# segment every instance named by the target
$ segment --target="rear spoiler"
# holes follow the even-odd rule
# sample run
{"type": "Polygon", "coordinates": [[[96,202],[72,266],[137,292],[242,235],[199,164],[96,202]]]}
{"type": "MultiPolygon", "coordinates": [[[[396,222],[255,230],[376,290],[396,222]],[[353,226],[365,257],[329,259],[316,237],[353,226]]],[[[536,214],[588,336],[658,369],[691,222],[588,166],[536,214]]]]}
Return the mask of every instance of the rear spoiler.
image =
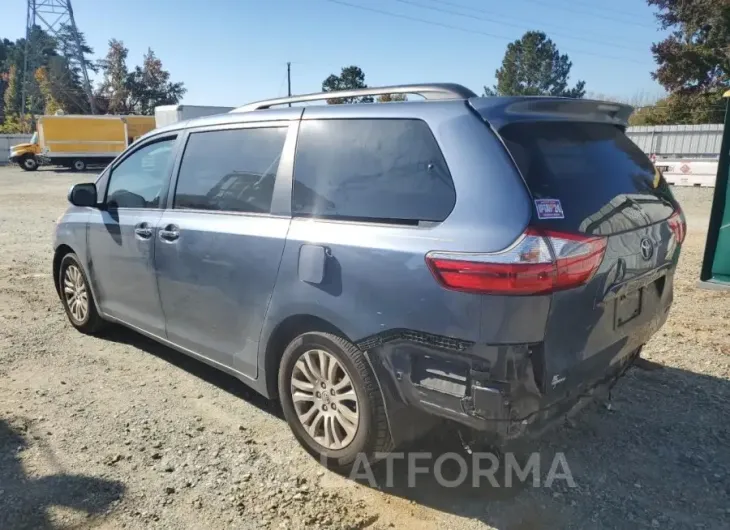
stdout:
{"type": "Polygon", "coordinates": [[[591,100],[555,97],[520,96],[518,97],[475,97],[468,100],[470,106],[480,114],[489,124],[498,129],[510,123],[525,121],[580,121],[611,124],[625,128],[628,123],[628,119],[633,111],[633,107],[619,103],[591,100]]]}

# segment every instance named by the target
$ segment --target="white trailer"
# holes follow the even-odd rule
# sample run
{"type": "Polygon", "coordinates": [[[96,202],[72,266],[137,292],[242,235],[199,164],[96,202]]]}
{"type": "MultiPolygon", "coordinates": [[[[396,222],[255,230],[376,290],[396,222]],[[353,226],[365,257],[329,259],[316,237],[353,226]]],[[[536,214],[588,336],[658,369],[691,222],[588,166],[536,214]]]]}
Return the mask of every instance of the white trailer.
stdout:
{"type": "Polygon", "coordinates": [[[202,106],[192,105],[169,105],[159,106],[155,108],[155,115],[156,127],[158,128],[173,124],[178,122],[200,117],[225,113],[231,111],[235,107],[202,106]]]}
{"type": "Polygon", "coordinates": [[[714,187],[718,169],[718,160],[666,159],[658,159],[654,162],[656,167],[661,170],[665,179],[670,185],[683,186],[708,187],[714,187]]]}

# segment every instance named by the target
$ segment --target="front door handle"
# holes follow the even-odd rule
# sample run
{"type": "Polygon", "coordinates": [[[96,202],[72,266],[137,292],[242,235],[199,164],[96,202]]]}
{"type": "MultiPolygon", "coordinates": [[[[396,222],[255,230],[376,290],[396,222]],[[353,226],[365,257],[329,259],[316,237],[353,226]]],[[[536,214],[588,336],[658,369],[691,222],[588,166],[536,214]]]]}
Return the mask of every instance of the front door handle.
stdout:
{"type": "Polygon", "coordinates": [[[148,239],[152,237],[153,231],[149,224],[145,222],[141,222],[135,226],[134,231],[137,237],[141,239],[148,239]]]}
{"type": "Polygon", "coordinates": [[[159,231],[159,235],[162,240],[170,242],[176,241],[180,235],[178,226],[173,224],[169,224],[159,231]]]}

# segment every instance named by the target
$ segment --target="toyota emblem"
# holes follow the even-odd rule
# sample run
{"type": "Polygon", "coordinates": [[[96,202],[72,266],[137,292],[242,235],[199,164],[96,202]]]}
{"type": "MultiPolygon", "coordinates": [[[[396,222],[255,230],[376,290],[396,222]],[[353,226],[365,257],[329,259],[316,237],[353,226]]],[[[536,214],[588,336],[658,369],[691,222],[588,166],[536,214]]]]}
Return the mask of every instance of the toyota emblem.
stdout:
{"type": "Polygon", "coordinates": [[[641,254],[644,260],[648,261],[652,258],[654,251],[654,246],[651,240],[647,238],[642,238],[640,244],[641,254]]]}

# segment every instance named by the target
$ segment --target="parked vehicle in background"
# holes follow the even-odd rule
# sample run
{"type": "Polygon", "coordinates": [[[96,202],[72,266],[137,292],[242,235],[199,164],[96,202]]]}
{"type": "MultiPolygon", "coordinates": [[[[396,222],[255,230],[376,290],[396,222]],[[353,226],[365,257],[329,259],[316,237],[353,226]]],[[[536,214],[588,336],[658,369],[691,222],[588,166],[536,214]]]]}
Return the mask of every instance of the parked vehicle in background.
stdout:
{"type": "Polygon", "coordinates": [[[129,145],[155,128],[156,124],[154,116],[131,115],[121,116],[127,127],[127,141],[129,145]]]}
{"type": "Polygon", "coordinates": [[[169,105],[159,106],[155,108],[155,121],[158,128],[167,126],[184,121],[196,118],[226,113],[234,109],[231,107],[207,106],[187,105],[175,104],[177,105],[169,105]]]}
{"type": "Polygon", "coordinates": [[[102,116],[82,115],[54,115],[40,117],[37,121],[37,129],[29,143],[12,146],[9,159],[27,171],[33,171],[42,165],[63,166],[82,172],[88,165],[106,165],[122,152],[136,139],[155,128],[154,118],[150,116],[128,116],[106,115],[102,116]]]}
{"type": "Polygon", "coordinates": [[[661,172],[668,184],[679,186],[714,187],[716,182],[718,166],[718,161],[708,160],[672,159],[658,159],[653,161],[655,165],[661,172]]]}
{"type": "Polygon", "coordinates": [[[662,175],[624,133],[631,108],[621,104],[560,98],[480,97],[457,84],[386,87],[276,99],[244,106],[226,114],[177,123],[146,135],[109,166],[94,183],[76,185],[69,194],[71,206],[56,227],[53,278],[70,322],[82,332],[96,333],[105,321],[118,322],[236,376],[263,395],[280,400],[287,421],[303,447],[333,467],[348,468],[361,453],[371,459],[447,420],[497,444],[535,433],[600,389],[608,389],[639,355],[642,346],[665,323],[672,301],[674,276],[685,228],[683,215],[662,175]],[[276,108],[284,104],[398,93],[421,94],[427,101],[276,108]]]}

